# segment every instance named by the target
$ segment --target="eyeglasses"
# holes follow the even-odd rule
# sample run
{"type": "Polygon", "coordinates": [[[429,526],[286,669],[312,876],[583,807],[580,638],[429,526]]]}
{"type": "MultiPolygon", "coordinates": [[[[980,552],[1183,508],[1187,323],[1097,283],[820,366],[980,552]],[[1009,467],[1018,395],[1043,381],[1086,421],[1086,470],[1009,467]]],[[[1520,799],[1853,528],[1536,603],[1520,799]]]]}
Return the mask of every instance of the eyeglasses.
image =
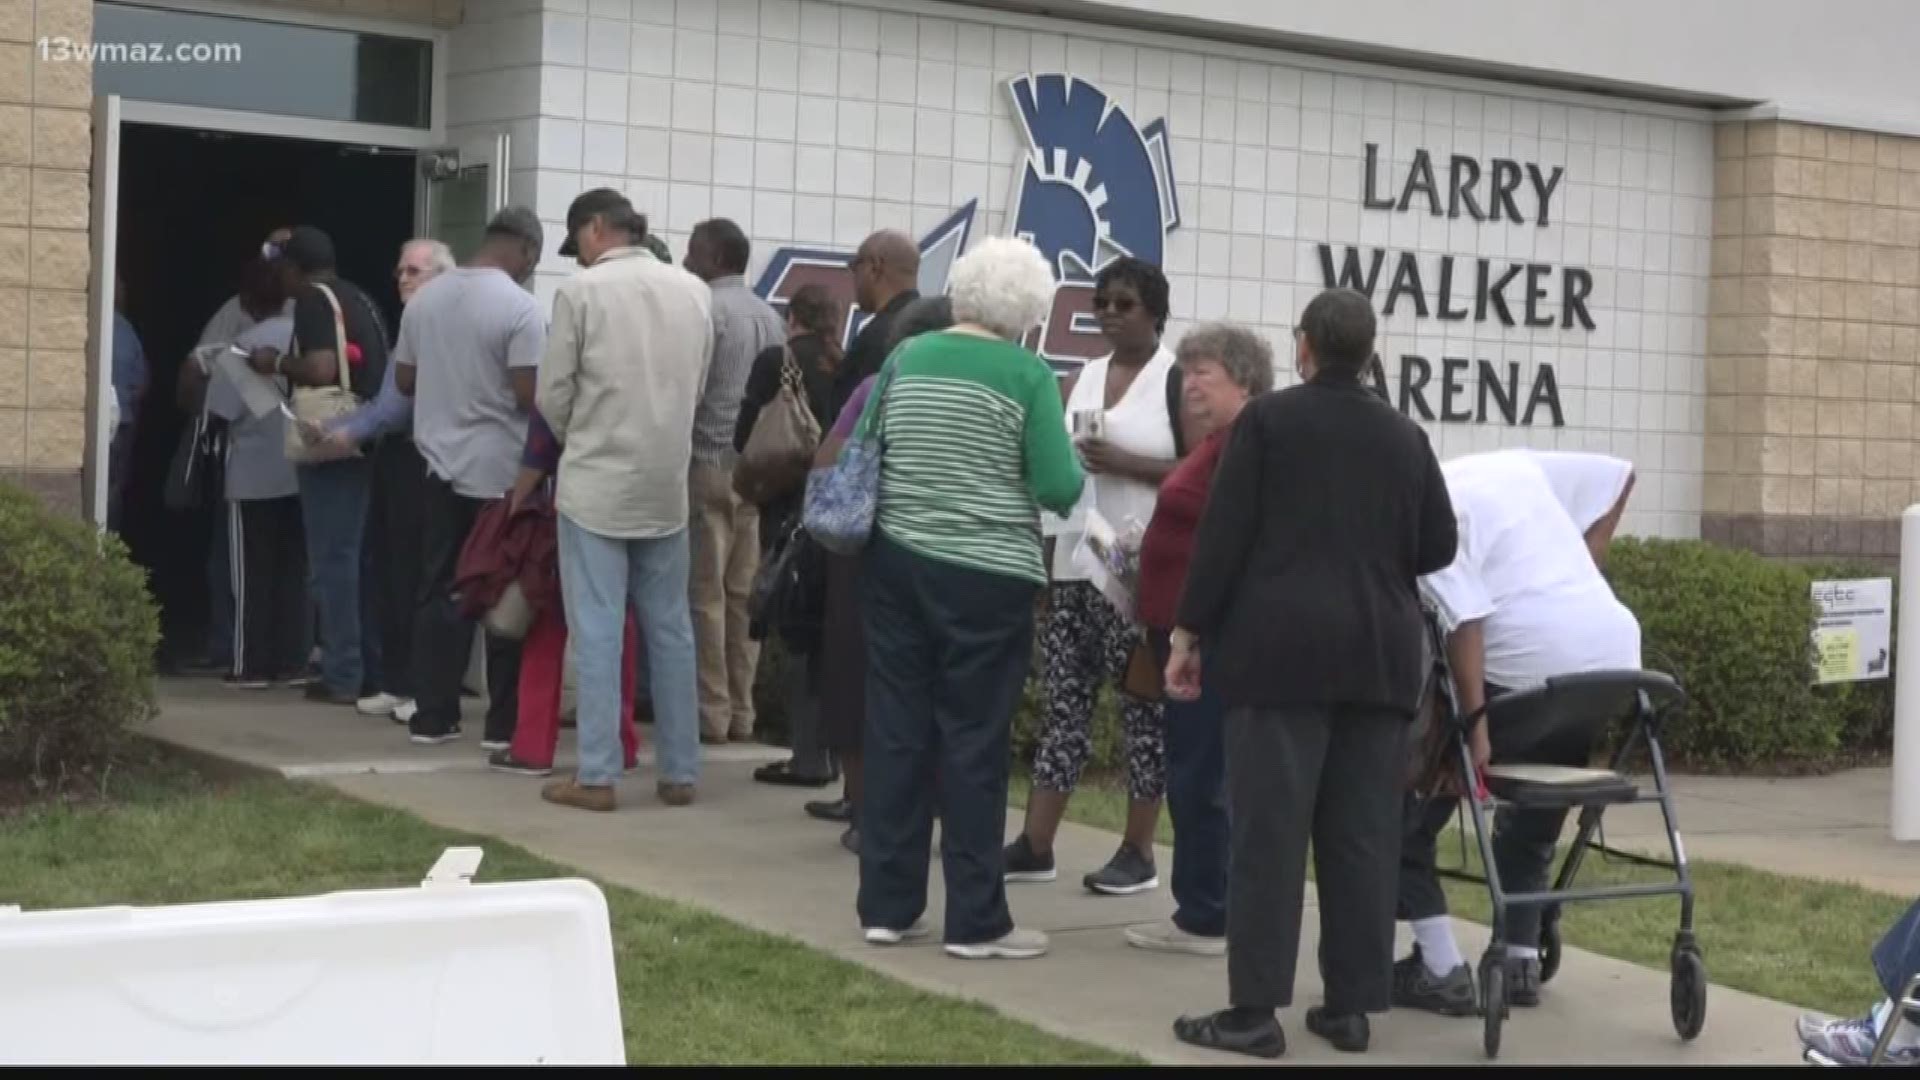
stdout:
{"type": "Polygon", "coordinates": [[[270,261],[278,260],[284,252],[284,244],[272,241],[265,241],[261,248],[261,255],[263,259],[270,261]]]}
{"type": "Polygon", "coordinates": [[[1092,310],[1097,313],[1111,310],[1117,314],[1125,315],[1138,306],[1138,301],[1128,297],[1110,297],[1095,295],[1091,302],[1092,310]]]}

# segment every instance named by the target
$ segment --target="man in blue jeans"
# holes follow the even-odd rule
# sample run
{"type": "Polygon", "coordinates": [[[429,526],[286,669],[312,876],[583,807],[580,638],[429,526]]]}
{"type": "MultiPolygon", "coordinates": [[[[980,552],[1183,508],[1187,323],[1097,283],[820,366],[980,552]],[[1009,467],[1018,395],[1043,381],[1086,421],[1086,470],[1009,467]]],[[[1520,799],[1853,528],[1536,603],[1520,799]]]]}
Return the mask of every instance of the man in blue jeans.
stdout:
{"type": "Polygon", "coordinates": [[[700,755],[693,634],[689,601],[689,473],[694,415],[714,352],[710,290],[696,275],[657,260],[645,246],[646,221],[619,192],[599,188],[579,196],[569,210],[561,255],[575,258],[585,269],[560,287],[554,301],[547,350],[538,373],[537,408],[563,445],[555,496],[564,609],[578,678],[579,767],[575,776],[546,785],[541,796],[550,803],[607,812],[615,808],[614,785],[622,771],[619,669],[629,602],[645,635],[660,771],[656,794],[669,807],[693,802],[700,755]]]}
{"type": "MultiPolygon", "coordinates": [[[[321,623],[322,680],[305,688],[308,699],[350,707],[364,694],[369,671],[362,645],[378,639],[362,627],[361,564],[372,477],[371,460],[357,456],[297,466],[311,586],[321,623]]],[[[378,394],[388,361],[387,334],[373,303],[356,285],[337,276],[335,250],[330,236],[315,227],[295,228],[284,245],[269,243],[266,253],[277,262],[288,297],[293,298],[294,335],[290,354],[261,350],[253,355],[252,366],[266,375],[284,375],[297,387],[337,386],[341,364],[345,364],[350,391],[364,402],[378,394]]]]}
{"type": "MultiPolygon", "coordinates": [[[[1911,979],[1920,971],[1920,901],[1916,901],[1883,935],[1872,951],[1871,961],[1886,997],[1863,1017],[1841,1019],[1810,1013],[1800,1017],[1797,1030],[1804,1046],[1817,1051],[1841,1066],[1866,1066],[1886,1024],[1898,1022],[1893,1011],[1911,979]]],[[[1904,1026],[1896,1030],[1889,1043],[1885,1064],[1892,1066],[1920,1066],[1920,1017],[1910,1016],[1904,1026]]]]}

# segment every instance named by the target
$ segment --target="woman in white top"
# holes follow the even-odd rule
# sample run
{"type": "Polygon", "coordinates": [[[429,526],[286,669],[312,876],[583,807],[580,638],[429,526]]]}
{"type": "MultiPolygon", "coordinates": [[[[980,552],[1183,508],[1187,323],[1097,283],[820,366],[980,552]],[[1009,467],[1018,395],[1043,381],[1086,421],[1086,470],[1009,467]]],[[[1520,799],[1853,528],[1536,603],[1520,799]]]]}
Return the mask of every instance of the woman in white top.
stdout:
{"type": "MultiPolygon", "coordinates": [[[[1142,633],[1129,614],[1119,612],[1073,562],[1089,510],[1095,511],[1119,532],[1151,520],[1160,483],[1176,464],[1185,444],[1177,425],[1180,397],[1174,354],[1160,343],[1169,311],[1169,283],[1159,268],[1129,256],[1108,264],[1097,276],[1092,307],[1114,352],[1085,366],[1068,387],[1066,413],[1090,477],[1082,500],[1055,539],[1048,616],[1043,641],[1045,692],[1044,728],[1035,758],[1024,831],[1005,851],[1007,881],[1052,881],[1056,876],[1052,844],[1071,794],[1092,753],[1092,717],[1097,691],[1109,680],[1119,684],[1142,633]]],[[[1107,866],[1086,876],[1084,885],[1098,893],[1124,896],[1158,887],[1152,844],[1166,781],[1162,704],[1122,695],[1121,702],[1131,805],[1125,839],[1107,866]]]]}

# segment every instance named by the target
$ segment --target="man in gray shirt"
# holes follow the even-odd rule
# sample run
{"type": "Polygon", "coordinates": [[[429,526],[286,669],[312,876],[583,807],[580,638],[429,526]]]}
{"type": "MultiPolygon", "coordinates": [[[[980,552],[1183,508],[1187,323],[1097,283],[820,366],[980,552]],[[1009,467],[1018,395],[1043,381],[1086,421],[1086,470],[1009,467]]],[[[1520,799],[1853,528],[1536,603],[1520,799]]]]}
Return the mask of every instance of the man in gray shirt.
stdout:
{"type": "Polygon", "coordinates": [[[752,695],[759,648],[749,634],[748,597],[760,561],[758,510],[733,491],[732,476],[737,457],[732,436],[754,359],[765,349],[785,341],[785,323],[774,309],[748,289],[744,277],[750,257],[750,243],[736,222],[718,217],[696,225],[689,239],[684,267],[707,283],[712,294],[713,358],[695,416],[689,486],[692,559],[690,598],[696,638],[702,738],[711,744],[750,739],[756,719],[752,695]]]}
{"type": "MultiPolygon", "coordinates": [[[[514,482],[536,388],[536,370],[545,349],[546,328],[538,303],[522,286],[537,264],[542,240],[541,224],[530,210],[509,207],[488,223],[480,249],[465,266],[442,274],[420,289],[404,309],[394,356],[396,388],[413,399],[413,438],[428,466],[424,497],[422,600],[416,616],[413,658],[417,709],[408,723],[413,743],[433,746],[460,737],[460,686],[471,648],[474,624],[460,616],[451,591],[459,557],[481,509],[505,496],[514,482]]],[[[509,746],[517,713],[519,643],[489,635],[487,641],[488,713],[482,747],[492,752],[509,746]]]]}

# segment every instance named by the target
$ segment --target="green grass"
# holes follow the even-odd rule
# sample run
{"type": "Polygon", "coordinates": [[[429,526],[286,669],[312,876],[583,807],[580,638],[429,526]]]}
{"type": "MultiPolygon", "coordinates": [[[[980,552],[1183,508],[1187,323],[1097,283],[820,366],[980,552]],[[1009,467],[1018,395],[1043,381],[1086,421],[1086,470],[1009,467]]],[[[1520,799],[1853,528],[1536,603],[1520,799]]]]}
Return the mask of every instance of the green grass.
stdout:
{"type": "MultiPolygon", "coordinates": [[[[1849,885],[1798,878],[1724,863],[1696,861],[1691,864],[1696,889],[1695,926],[1711,979],[1717,984],[1817,1010],[1853,1016],[1883,996],[1869,964],[1869,951],[1880,934],[1909,907],[1910,900],[1849,885]]],[[[1677,896],[1566,905],[1561,926],[1565,945],[1666,971],[1680,906],[1677,896]]],[[[1119,833],[1125,822],[1126,798],[1123,790],[1100,784],[1083,784],[1069,805],[1068,818],[1080,824],[1119,833]]],[[[1590,851],[1577,880],[1582,885],[1670,880],[1670,873],[1610,862],[1590,851]]],[[[1484,885],[1443,880],[1455,916],[1486,924],[1491,907],[1484,885]]],[[[1451,829],[1440,840],[1441,865],[1462,867],[1459,834],[1451,829]]],[[[1163,811],[1157,836],[1162,843],[1173,843],[1170,822],[1163,811]]],[[[1481,865],[1469,842],[1465,869],[1478,875],[1481,865]]],[[[1012,797],[1024,806],[1025,781],[1016,777],[1012,797]]]]}
{"type": "MultiPolygon", "coordinates": [[[[172,770],[117,785],[105,806],[35,808],[0,821],[0,898],[30,910],[112,904],[155,904],[312,894],[331,890],[416,886],[445,846],[483,842],[487,853],[478,877],[490,881],[580,876],[504,843],[440,829],[408,814],[365,804],[316,786],[269,780],[215,786],[186,772],[172,770]]],[[[927,993],[786,939],[746,929],[701,911],[602,884],[610,908],[629,1064],[815,1063],[1138,1064],[1138,1059],[1050,1036],[979,1005],[927,993]]]]}

